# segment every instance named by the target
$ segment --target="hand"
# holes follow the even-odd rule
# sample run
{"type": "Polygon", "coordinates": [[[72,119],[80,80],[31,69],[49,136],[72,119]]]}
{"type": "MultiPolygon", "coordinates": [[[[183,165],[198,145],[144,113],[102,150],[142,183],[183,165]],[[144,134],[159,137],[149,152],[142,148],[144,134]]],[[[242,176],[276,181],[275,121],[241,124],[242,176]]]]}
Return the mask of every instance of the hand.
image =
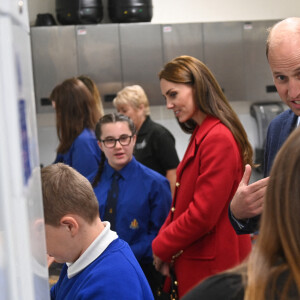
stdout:
{"type": "Polygon", "coordinates": [[[153,263],[155,267],[156,270],[159,271],[162,275],[166,276],[170,276],[169,268],[169,264],[165,262],[163,262],[160,258],[153,254],[153,259],[154,257],[153,263]]]}
{"type": "Polygon", "coordinates": [[[245,219],[251,218],[258,215],[262,213],[263,207],[264,197],[269,177],[260,180],[249,185],[248,186],[251,175],[251,166],[246,164],[245,171],[243,177],[233,198],[231,202],[230,207],[231,212],[235,218],[240,220],[245,219]]]}

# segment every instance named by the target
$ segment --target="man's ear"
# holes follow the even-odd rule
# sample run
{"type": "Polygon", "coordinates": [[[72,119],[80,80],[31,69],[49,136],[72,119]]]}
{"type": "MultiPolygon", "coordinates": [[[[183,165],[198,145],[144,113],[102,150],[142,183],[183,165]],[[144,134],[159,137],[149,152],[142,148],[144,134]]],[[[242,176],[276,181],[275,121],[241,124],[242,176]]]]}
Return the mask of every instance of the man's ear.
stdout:
{"type": "Polygon", "coordinates": [[[78,232],[79,228],[79,224],[76,218],[77,217],[75,217],[71,215],[66,215],[62,217],[60,221],[60,225],[65,227],[71,234],[72,237],[76,235],[78,232]]]}

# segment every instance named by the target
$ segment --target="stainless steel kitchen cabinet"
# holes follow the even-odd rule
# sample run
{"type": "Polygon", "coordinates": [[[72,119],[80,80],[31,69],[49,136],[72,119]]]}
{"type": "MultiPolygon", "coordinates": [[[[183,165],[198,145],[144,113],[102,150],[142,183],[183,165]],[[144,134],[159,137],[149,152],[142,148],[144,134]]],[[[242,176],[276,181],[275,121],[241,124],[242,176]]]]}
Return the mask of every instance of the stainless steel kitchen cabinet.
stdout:
{"type": "Polygon", "coordinates": [[[203,62],[203,27],[202,23],[188,23],[186,24],[177,24],[161,25],[161,29],[163,41],[163,58],[164,64],[174,58],[178,56],[185,55],[189,55],[195,57],[203,62]]]}
{"type": "Polygon", "coordinates": [[[229,101],[241,101],[246,99],[244,73],[243,43],[242,32],[242,22],[217,22],[212,23],[203,23],[204,43],[204,60],[207,66],[208,66],[215,76],[222,88],[229,101]]]}
{"type": "Polygon", "coordinates": [[[122,75],[119,38],[119,28],[117,24],[105,24],[103,25],[96,25],[76,26],[76,35],[78,54],[78,73],[90,76],[98,86],[104,107],[112,107],[111,102],[116,94],[122,87],[122,75]]]}
{"type": "Polygon", "coordinates": [[[275,20],[269,21],[192,23],[172,24],[131,23],[66,26],[36,27],[31,27],[32,50],[37,112],[49,112],[53,110],[47,101],[52,88],[66,78],[83,74],[90,76],[97,83],[105,108],[113,108],[111,101],[119,90],[128,85],[139,84],[144,88],[148,96],[150,105],[166,105],[161,95],[158,73],[166,62],[180,55],[191,55],[201,60],[211,69],[225,93],[229,101],[246,101],[275,100],[279,99],[274,86],[265,54],[265,40],[267,36],[266,28],[274,24],[275,20]]]}
{"type": "Polygon", "coordinates": [[[50,93],[54,87],[65,79],[74,76],[78,73],[77,56],[77,50],[74,26],[53,26],[49,27],[31,27],[31,41],[33,65],[34,83],[35,88],[36,108],[38,113],[45,112],[53,112],[53,109],[49,100],[50,93]]]}
{"type": "Polygon", "coordinates": [[[246,100],[250,101],[267,100],[280,100],[279,96],[276,91],[273,81],[272,75],[266,56],[265,48],[267,36],[268,34],[267,29],[277,22],[273,20],[271,21],[264,21],[246,22],[242,24],[243,28],[243,45],[244,53],[245,75],[244,77],[245,83],[246,100]]]}
{"type": "Polygon", "coordinates": [[[124,86],[138,84],[143,87],[149,99],[150,105],[158,105],[164,103],[161,93],[159,84],[158,73],[163,66],[162,43],[161,33],[159,24],[134,23],[132,24],[120,24],[121,65],[122,63],[123,84],[124,86]]]}

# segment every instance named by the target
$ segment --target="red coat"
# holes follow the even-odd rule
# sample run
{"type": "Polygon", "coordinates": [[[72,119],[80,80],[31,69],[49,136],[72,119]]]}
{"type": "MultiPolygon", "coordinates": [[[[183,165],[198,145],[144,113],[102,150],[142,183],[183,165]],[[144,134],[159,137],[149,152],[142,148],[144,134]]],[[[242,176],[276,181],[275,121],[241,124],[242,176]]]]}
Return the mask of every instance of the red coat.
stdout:
{"type": "Polygon", "coordinates": [[[178,282],[179,297],[181,297],[202,279],[236,265],[247,256],[251,249],[251,241],[249,235],[238,236],[230,223],[228,216],[228,206],[237,188],[243,173],[243,166],[239,148],[230,130],[217,119],[208,115],[201,125],[195,129],[183,159],[177,169],[177,183],[171,210],[158,235],[152,243],[153,253],[164,261],[169,262],[177,256],[174,261],[174,267],[178,282]]]}

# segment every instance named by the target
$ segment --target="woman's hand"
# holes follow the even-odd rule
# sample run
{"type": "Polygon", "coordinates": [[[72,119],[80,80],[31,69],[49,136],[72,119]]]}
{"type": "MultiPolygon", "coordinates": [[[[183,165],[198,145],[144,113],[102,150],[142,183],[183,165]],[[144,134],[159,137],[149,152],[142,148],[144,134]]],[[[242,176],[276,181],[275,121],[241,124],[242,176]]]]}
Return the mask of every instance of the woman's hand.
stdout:
{"type": "Polygon", "coordinates": [[[170,276],[169,267],[170,267],[168,263],[162,261],[160,258],[153,254],[153,260],[154,258],[153,263],[154,265],[156,270],[160,272],[162,275],[166,276],[170,276]]]}

